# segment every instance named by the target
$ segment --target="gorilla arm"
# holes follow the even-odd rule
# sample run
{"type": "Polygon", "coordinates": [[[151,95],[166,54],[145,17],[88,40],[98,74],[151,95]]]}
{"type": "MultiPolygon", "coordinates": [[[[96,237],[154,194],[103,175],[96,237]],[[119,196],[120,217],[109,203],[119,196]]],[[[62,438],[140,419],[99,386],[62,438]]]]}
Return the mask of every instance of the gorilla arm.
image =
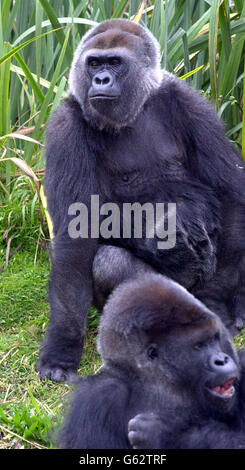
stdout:
{"type": "MultiPolygon", "coordinates": [[[[205,283],[197,284],[192,292],[212,310],[216,312],[230,329],[232,334],[236,334],[245,321],[244,309],[245,295],[244,279],[245,265],[245,246],[243,234],[245,229],[245,200],[244,196],[245,178],[245,168],[239,153],[225,135],[223,126],[210,103],[181,81],[172,77],[164,79],[160,92],[162,96],[162,106],[167,107],[162,110],[162,114],[170,116],[169,123],[176,140],[184,147],[183,163],[191,179],[203,184],[214,193],[216,200],[220,203],[219,220],[213,235],[213,247],[216,251],[217,261],[215,274],[210,277],[210,281],[206,278],[205,283]]],[[[204,221],[204,227],[212,241],[212,237],[207,222],[204,221]]],[[[199,266],[208,266],[208,255],[203,263],[199,259],[199,266]]],[[[212,207],[208,210],[209,215],[214,214],[212,207]]],[[[199,202],[198,193],[195,201],[199,202]]],[[[202,246],[201,257],[204,251],[202,246]]]]}
{"type": "Polygon", "coordinates": [[[169,116],[169,126],[175,134],[177,142],[181,139],[184,144],[186,157],[186,166],[193,176],[204,183],[221,192],[227,191],[229,196],[240,197],[244,200],[244,194],[245,170],[240,156],[234,146],[225,135],[222,123],[216,114],[211,104],[198,93],[185,84],[185,83],[170,76],[163,79],[162,85],[159,91],[167,111],[167,116],[169,116]]]}
{"type": "Polygon", "coordinates": [[[129,390],[126,384],[119,379],[104,372],[98,375],[89,377],[81,380],[79,387],[75,395],[71,410],[64,427],[61,431],[58,437],[61,448],[70,449],[110,449],[119,448],[126,449],[131,447],[127,438],[127,430],[126,413],[129,397],[129,390]]]}

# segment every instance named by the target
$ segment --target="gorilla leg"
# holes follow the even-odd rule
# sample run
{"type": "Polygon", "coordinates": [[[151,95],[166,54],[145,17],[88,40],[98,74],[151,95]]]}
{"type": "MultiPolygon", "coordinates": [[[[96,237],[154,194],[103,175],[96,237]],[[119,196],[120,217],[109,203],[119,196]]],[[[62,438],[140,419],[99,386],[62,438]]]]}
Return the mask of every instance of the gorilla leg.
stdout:
{"type": "Polygon", "coordinates": [[[92,263],[96,249],[96,245],[84,239],[81,244],[80,240],[73,240],[57,236],[51,250],[51,256],[52,268],[49,289],[49,297],[51,310],[50,321],[40,353],[40,358],[36,368],[42,379],[48,378],[59,382],[73,380],[74,374],[78,366],[82,352],[88,312],[92,301],[92,263]]]}
{"type": "Polygon", "coordinates": [[[93,304],[101,311],[108,297],[115,287],[117,287],[122,282],[131,278],[143,275],[148,272],[151,273],[155,272],[153,268],[133,255],[126,249],[113,246],[101,245],[96,254],[93,264],[94,297],[93,304]]]}

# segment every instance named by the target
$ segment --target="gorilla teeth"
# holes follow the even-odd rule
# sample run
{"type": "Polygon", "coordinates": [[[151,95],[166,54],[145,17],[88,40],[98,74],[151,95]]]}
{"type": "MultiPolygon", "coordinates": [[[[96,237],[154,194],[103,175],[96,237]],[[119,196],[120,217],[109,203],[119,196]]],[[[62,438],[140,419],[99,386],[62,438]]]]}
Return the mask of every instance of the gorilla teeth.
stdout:
{"type": "Polygon", "coordinates": [[[221,385],[211,388],[211,390],[218,394],[222,396],[228,396],[232,394],[234,389],[232,383],[236,380],[233,378],[221,385]]]}

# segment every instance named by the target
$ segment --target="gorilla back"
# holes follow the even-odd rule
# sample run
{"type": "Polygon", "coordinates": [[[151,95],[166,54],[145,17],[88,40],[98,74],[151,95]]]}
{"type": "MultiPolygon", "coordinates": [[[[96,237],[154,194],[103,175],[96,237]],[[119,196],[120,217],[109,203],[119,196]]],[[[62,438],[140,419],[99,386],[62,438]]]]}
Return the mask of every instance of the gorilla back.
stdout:
{"type": "MultiPolygon", "coordinates": [[[[209,104],[181,81],[160,70],[159,47],[152,35],[139,25],[123,20],[110,20],[97,26],[85,35],[75,54],[70,74],[70,95],[52,116],[47,131],[45,190],[55,235],[51,255],[52,267],[50,287],[51,320],[41,351],[38,369],[42,378],[49,377],[55,380],[66,380],[77,368],[82,350],[87,314],[93,298],[92,269],[100,243],[105,243],[124,249],[145,266],[170,277],[189,289],[208,306],[221,316],[227,325],[236,329],[244,324],[244,285],[245,273],[243,233],[245,229],[244,208],[244,170],[239,155],[224,134],[222,125],[209,104]],[[83,203],[90,214],[91,195],[99,196],[100,204],[113,203],[120,209],[123,203],[152,203],[176,203],[176,244],[169,250],[158,249],[158,236],[147,238],[144,230],[141,238],[124,235],[94,238],[90,234],[86,237],[69,238],[68,229],[71,219],[69,208],[74,203],[83,203]]],[[[119,263],[115,263],[114,279],[121,279],[119,263]]],[[[153,220],[151,232],[156,232],[153,220]]]]}
{"type": "Polygon", "coordinates": [[[81,449],[102,448],[137,448],[141,449],[162,448],[245,448],[244,371],[244,359],[239,359],[230,341],[228,333],[219,318],[183,288],[174,282],[160,275],[149,274],[140,280],[128,281],[122,284],[114,291],[104,309],[99,331],[98,348],[104,363],[102,371],[97,375],[82,379],[73,399],[65,425],[59,435],[60,446],[64,448],[81,449]]]}

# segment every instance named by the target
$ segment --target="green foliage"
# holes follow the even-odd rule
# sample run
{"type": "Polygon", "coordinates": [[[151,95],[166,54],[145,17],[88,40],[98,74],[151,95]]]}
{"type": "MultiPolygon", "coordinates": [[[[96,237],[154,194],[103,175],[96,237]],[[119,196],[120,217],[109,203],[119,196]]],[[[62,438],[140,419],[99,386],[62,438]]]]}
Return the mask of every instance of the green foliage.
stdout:
{"type": "MultiPolygon", "coordinates": [[[[47,382],[42,383],[35,369],[38,358],[39,348],[47,326],[49,309],[47,297],[47,288],[49,273],[49,259],[47,251],[41,251],[35,264],[35,249],[24,249],[16,254],[10,261],[8,267],[0,276],[0,300],[1,310],[0,333],[0,448],[17,448],[22,447],[33,448],[52,447],[53,436],[52,429],[59,424],[66,395],[70,393],[71,387],[65,384],[58,384],[47,382]]],[[[96,327],[98,323],[98,313],[93,307],[88,324],[88,333],[84,351],[80,374],[93,374],[100,366],[100,360],[96,350],[96,327]]]]}
{"type": "MultiPolygon", "coordinates": [[[[4,412],[0,407],[0,418],[2,422],[3,422],[11,428],[15,429],[15,435],[21,435],[24,442],[28,443],[28,440],[38,441],[42,443],[47,444],[47,439],[48,433],[52,430],[53,426],[52,420],[53,416],[41,410],[33,396],[31,394],[32,398],[32,403],[23,406],[15,407],[13,409],[10,416],[4,413],[4,412]],[[34,406],[31,404],[34,403],[34,406]]],[[[43,447],[40,444],[36,447],[43,447]]],[[[49,444],[52,446],[52,443],[49,444]]]]}

